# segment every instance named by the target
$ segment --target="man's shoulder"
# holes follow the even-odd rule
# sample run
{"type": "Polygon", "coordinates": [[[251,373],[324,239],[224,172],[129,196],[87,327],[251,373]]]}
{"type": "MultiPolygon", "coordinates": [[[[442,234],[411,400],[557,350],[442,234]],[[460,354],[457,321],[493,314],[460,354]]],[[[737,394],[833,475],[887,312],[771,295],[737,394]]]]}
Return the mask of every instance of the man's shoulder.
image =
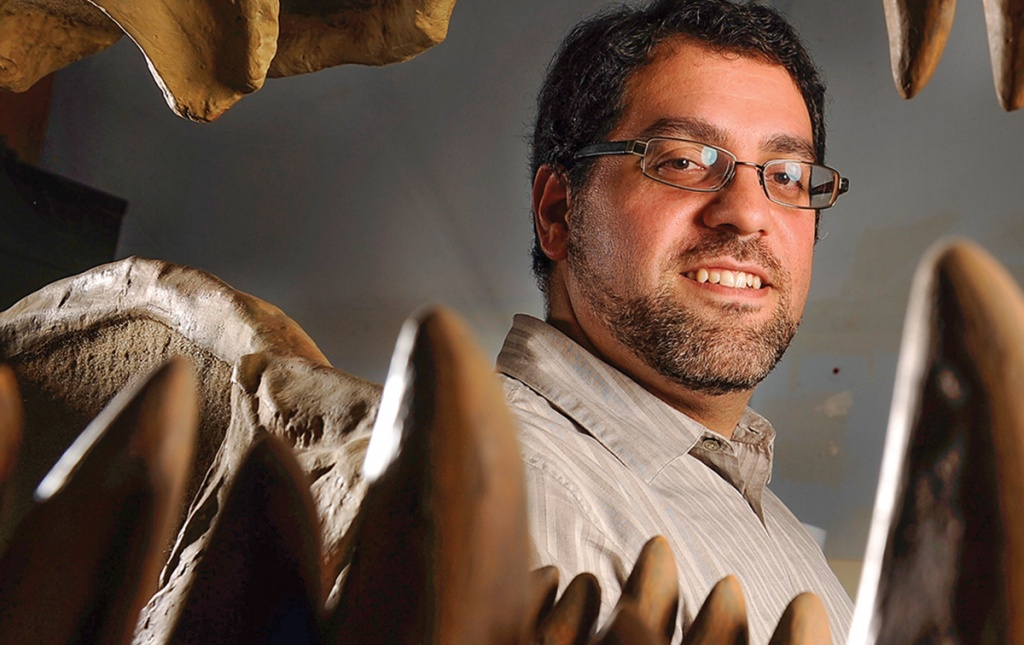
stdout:
{"type": "Polygon", "coordinates": [[[571,444],[585,440],[586,436],[580,427],[567,415],[561,411],[546,398],[521,381],[504,374],[498,375],[504,389],[506,404],[517,422],[520,440],[526,452],[537,448],[543,453],[550,451],[554,444],[571,444]]]}
{"type": "Polygon", "coordinates": [[[520,380],[507,374],[500,372],[497,375],[504,391],[507,405],[518,415],[523,412],[530,412],[534,414],[542,414],[551,406],[547,399],[520,380]]]}
{"type": "MultiPolygon", "coordinates": [[[[635,475],[585,427],[581,425],[538,392],[512,377],[502,374],[500,378],[505,389],[507,403],[518,425],[520,445],[527,485],[535,514],[542,511],[553,526],[586,524],[589,531],[596,531],[608,545],[634,544],[639,549],[647,535],[634,523],[623,521],[622,509],[636,502],[641,489],[635,475]]],[[[620,550],[623,556],[632,551],[620,550]]]]}
{"type": "Polygon", "coordinates": [[[563,488],[574,497],[580,500],[593,498],[597,489],[605,496],[615,497],[620,486],[613,484],[635,478],[622,463],[583,426],[527,385],[511,377],[501,375],[508,405],[518,425],[521,454],[531,486],[555,486],[563,488]]]}

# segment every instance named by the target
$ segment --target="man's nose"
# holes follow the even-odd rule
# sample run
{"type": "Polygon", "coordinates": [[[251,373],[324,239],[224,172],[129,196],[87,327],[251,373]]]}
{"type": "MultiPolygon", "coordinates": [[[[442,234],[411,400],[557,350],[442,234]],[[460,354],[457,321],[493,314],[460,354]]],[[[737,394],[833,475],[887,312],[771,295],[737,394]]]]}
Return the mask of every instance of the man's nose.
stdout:
{"type": "Polygon", "coordinates": [[[729,183],[715,194],[715,198],[709,202],[703,214],[704,224],[711,228],[727,228],[740,237],[754,237],[766,234],[771,223],[771,212],[773,205],[766,196],[760,182],[759,170],[755,165],[737,164],[733,178],[729,183]]]}

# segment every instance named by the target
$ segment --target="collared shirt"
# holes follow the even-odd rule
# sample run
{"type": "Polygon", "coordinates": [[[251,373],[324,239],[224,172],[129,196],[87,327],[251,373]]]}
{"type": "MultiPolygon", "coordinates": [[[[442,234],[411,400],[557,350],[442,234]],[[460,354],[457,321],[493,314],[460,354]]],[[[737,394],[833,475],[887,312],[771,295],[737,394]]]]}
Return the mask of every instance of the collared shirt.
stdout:
{"type": "Polygon", "coordinates": [[[712,586],[730,574],[740,579],[747,606],[751,643],[767,644],[787,605],[797,595],[808,590],[820,596],[829,614],[833,644],[844,644],[852,612],[850,599],[830,569],[822,553],[794,515],[766,486],[770,476],[774,431],[767,421],[748,408],[730,440],[708,429],[654,396],[635,382],[541,320],[520,314],[515,319],[497,361],[510,407],[519,422],[537,567],[552,563],[560,569],[562,587],[578,573],[592,572],[602,584],[601,622],[606,621],[643,545],[655,534],[667,538],[678,566],[681,596],[676,641],[695,618],[712,586]]]}

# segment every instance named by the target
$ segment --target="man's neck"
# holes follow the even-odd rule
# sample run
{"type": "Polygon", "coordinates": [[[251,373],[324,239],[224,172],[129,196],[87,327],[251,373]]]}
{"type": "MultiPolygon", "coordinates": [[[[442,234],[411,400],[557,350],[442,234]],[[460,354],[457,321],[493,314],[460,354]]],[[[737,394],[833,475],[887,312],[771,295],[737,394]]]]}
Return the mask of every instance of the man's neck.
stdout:
{"type": "Polygon", "coordinates": [[[708,428],[727,438],[731,438],[735,429],[747,407],[752,392],[731,393],[715,396],[687,391],[688,397],[676,397],[672,399],[660,396],[659,393],[647,388],[654,394],[676,409],[708,428]]]}

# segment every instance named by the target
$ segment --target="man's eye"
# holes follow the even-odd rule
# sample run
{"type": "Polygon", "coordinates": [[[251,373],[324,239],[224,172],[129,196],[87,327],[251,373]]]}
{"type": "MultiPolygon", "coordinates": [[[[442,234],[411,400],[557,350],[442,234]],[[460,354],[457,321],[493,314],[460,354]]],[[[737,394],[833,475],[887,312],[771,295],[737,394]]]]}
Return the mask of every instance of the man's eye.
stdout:
{"type": "Polygon", "coordinates": [[[786,162],[779,167],[773,166],[770,173],[766,176],[766,180],[779,187],[794,191],[801,191],[805,188],[803,180],[805,174],[804,169],[801,164],[793,162],[786,162]]]}
{"type": "Polygon", "coordinates": [[[697,163],[691,159],[683,157],[667,159],[661,166],[671,170],[685,170],[698,167],[697,163]]]}
{"type": "Polygon", "coordinates": [[[662,157],[656,162],[655,166],[659,172],[676,174],[683,173],[691,174],[694,173],[706,173],[709,165],[704,163],[702,159],[697,155],[692,153],[678,153],[666,155],[662,157]]]}

